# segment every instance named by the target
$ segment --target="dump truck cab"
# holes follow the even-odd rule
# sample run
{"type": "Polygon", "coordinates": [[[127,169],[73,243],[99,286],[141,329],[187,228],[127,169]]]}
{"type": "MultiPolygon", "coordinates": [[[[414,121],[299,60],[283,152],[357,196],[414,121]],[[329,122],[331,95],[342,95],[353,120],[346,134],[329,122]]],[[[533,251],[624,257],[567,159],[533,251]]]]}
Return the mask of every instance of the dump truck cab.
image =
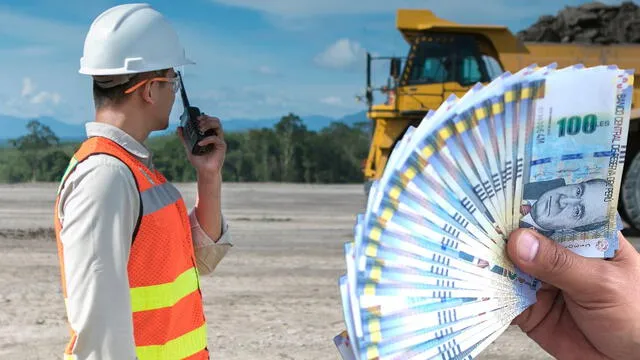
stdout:
{"type": "Polygon", "coordinates": [[[367,53],[367,81],[366,96],[368,107],[367,117],[373,122],[373,134],[369,153],[363,167],[365,182],[365,191],[368,192],[371,181],[378,179],[382,175],[387,161],[395,145],[410,126],[418,126],[429,110],[436,109],[451,94],[462,96],[476,83],[488,83],[500,75],[505,71],[501,63],[499,53],[527,52],[507,27],[487,25],[461,25],[438,18],[429,10],[411,10],[399,9],[397,13],[397,27],[409,46],[408,54],[405,58],[383,57],[373,57],[367,53]],[[390,60],[389,78],[385,86],[374,88],[371,83],[371,63],[377,60],[390,60]],[[374,92],[379,92],[386,96],[386,102],[374,104],[374,92]]]}

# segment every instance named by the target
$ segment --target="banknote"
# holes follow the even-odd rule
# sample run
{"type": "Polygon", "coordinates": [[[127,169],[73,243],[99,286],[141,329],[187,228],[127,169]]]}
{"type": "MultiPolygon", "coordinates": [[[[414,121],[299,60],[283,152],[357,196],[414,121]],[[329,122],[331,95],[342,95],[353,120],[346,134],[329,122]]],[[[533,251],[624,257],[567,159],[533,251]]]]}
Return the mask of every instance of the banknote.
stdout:
{"type": "MultiPolygon", "coordinates": [[[[429,133],[422,139],[417,139],[405,161],[400,167],[400,175],[399,180],[407,186],[392,189],[390,196],[396,195],[411,188],[411,184],[417,181],[436,183],[438,188],[433,188],[429,186],[417,186],[425,192],[426,199],[435,198],[450,193],[454,195],[455,200],[448,202],[437,202],[444,207],[458,205],[466,210],[471,215],[468,219],[482,226],[482,230],[498,244],[498,239],[504,239],[504,235],[501,231],[497,218],[486,206],[481,197],[474,191],[472,186],[468,181],[464,181],[465,177],[452,160],[449,154],[445,154],[447,149],[439,143],[433,132],[429,133]]],[[[446,116],[450,109],[438,109],[429,120],[436,124],[434,128],[448,118],[446,116]]]]}
{"type": "Polygon", "coordinates": [[[484,166],[475,166],[471,154],[478,154],[471,143],[468,148],[459,134],[467,133],[468,128],[465,122],[459,119],[459,112],[471,105],[473,101],[483,89],[482,84],[477,84],[449,111],[445,113],[443,126],[435,129],[430,141],[434,150],[432,154],[423,154],[425,160],[430,162],[457,184],[465,184],[468,189],[464,192],[468,198],[472,196],[485,211],[487,215],[492,221],[498,233],[504,235],[506,231],[502,222],[503,214],[498,204],[498,200],[490,182],[490,178],[484,171],[484,166]]]}
{"type": "MultiPolygon", "coordinates": [[[[449,349],[455,343],[463,343],[467,339],[477,339],[473,343],[477,342],[487,335],[487,331],[491,332],[490,327],[498,328],[511,322],[517,312],[521,311],[517,304],[501,305],[489,299],[478,302],[451,303],[448,308],[434,307],[434,309],[426,308],[419,312],[399,317],[388,317],[371,321],[371,339],[366,348],[361,349],[362,353],[366,353],[366,359],[401,358],[418,355],[424,358],[429,358],[440,354],[443,349],[449,349]]],[[[460,351],[467,349],[463,347],[460,351]]]]}
{"type": "MultiPolygon", "coordinates": [[[[513,186],[512,175],[512,163],[511,150],[507,150],[505,115],[505,108],[504,89],[511,83],[519,80],[531,73],[536,67],[535,63],[513,74],[506,72],[499,77],[487,87],[486,93],[473,105],[473,109],[469,113],[470,126],[473,130],[477,142],[482,145],[476,146],[486,149],[486,157],[492,169],[491,180],[496,191],[501,191],[504,202],[501,207],[504,212],[505,227],[508,233],[513,230],[512,223],[512,190],[513,186]],[[494,165],[499,169],[496,175],[494,165]],[[492,160],[498,164],[491,164],[492,160]],[[509,183],[506,182],[509,177],[509,183]]],[[[508,146],[513,146],[511,141],[508,146]]]]}
{"type": "Polygon", "coordinates": [[[492,116],[490,99],[494,96],[495,92],[500,91],[502,83],[512,74],[506,72],[493,81],[479,93],[473,104],[459,113],[460,121],[464,122],[465,126],[455,128],[465,128],[469,131],[460,132],[459,134],[480,176],[488,191],[493,191],[496,196],[498,210],[501,214],[501,223],[507,232],[507,212],[505,206],[505,193],[501,176],[501,155],[499,142],[503,143],[503,139],[497,140],[504,136],[501,124],[497,126],[492,116]]]}
{"type": "Polygon", "coordinates": [[[513,200],[515,185],[514,177],[515,172],[514,168],[517,145],[515,134],[517,127],[517,123],[519,104],[517,100],[520,96],[521,81],[535,72],[538,68],[536,64],[532,64],[509,78],[503,84],[501,93],[493,98],[494,103],[498,106],[502,108],[504,125],[503,127],[505,144],[503,156],[503,179],[504,185],[506,206],[507,218],[511,220],[511,224],[508,224],[508,231],[511,231],[517,227],[517,223],[514,219],[513,214],[513,200]]]}
{"type": "MultiPolygon", "coordinates": [[[[516,115],[511,120],[511,130],[513,145],[513,160],[514,158],[513,181],[514,186],[513,193],[514,204],[518,204],[522,193],[525,144],[526,140],[525,137],[528,121],[531,117],[530,111],[531,107],[532,97],[531,83],[546,76],[552,74],[557,66],[557,64],[553,63],[538,69],[524,77],[523,81],[511,85],[518,90],[514,93],[517,97],[516,106],[516,115]]],[[[512,225],[514,229],[517,228],[515,221],[520,218],[517,206],[510,209],[514,215],[512,218],[512,225]]]]}
{"type": "MultiPolygon", "coordinates": [[[[382,246],[408,252],[422,260],[429,260],[428,265],[433,265],[431,261],[442,263],[449,265],[456,264],[456,268],[477,274],[483,274],[482,269],[514,279],[514,273],[519,273],[513,264],[505,258],[504,253],[498,255],[488,251],[479,251],[442,232],[436,226],[432,226],[423,218],[416,216],[412,219],[406,218],[399,218],[395,221],[385,221],[373,220],[368,224],[367,233],[363,240],[363,245],[366,249],[365,256],[370,257],[379,257],[377,252],[382,246]]],[[[531,277],[519,274],[525,278],[532,283],[531,277]]]]}
{"type": "Polygon", "coordinates": [[[513,319],[535,303],[542,283],[513,264],[506,251],[509,234],[519,227],[533,228],[582,256],[611,258],[618,248],[618,232],[623,226],[616,209],[626,149],[634,77],[632,71],[608,65],[589,67],[579,64],[560,68],[552,63],[541,66],[534,64],[513,73],[505,73],[486,84],[474,84],[462,98],[450,94],[439,108],[429,110],[420,125],[409,127],[392,151],[382,176],[372,183],[364,211],[356,215],[352,240],[344,244],[346,271],[338,280],[345,329],[334,337],[334,343],[344,360],[413,359],[474,359],[505,331],[513,319]]]}
{"type": "Polygon", "coordinates": [[[334,339],[343,356],[343,360],[347,355],[351,355],[355,359],[360,358],[359,353],[359,349],[358,336],[355,330],[355,323],[360,322],[358,317],[353,317],[352,306],[352,302],[355,298],[351,297],[348,287],[349,287],[347,277],[343,275],[339,280],[339,285],[343,308],[343,314],[346,324],[346,330],[334,339]]]}
{"type": "Polygon", "coordinates": [[[618,226],[617,208],[620,184],[626,149],[633,85],[633,72],[615,67],[584,68],[577,77],[574,72],[557,72],[530,84],[533,100],[529,128],[525,140],[525,146],[522,193],[516,195],[520,227],[531,227],[582,255],[590,257],[612,257],[616,249],[618,226]],[[570,103],[563,96],[568,93],[572,94],[570,103]],[[613,84],[604,86],[598,84],[613,84]]]}
{"type": "Polygon", "coordinates": [[[349,338],[348,332],[346,330],[341,332],[334,337],[334,343],[338,350],[343,360],[357,360],[360,358],[356,354],[354,350],[353,346],[349,338]]]}
{"type": "MultiPolygon", "coordinates": [[[[515,157],[514,187],[513,199],[517,205],[521,202],[523,194],[523,181],[529,177],[527,172],[529,168],[525,163],[525,154],[530,148],[531,134],[533,121],[535,114],[536,105],[543,95],[544,87],[539,85],[552,75],[563,74],[569,78],[575,78],[574,71],[583,69],[583,65],[579,64],[558,69],[556,63],[552,63],[529,74],[520,79],[516,87],[520,90],[518,93],[517,111],[518,117],[514,119],[513,126],[514,142],[516,142],[515,157]]],[[[521,218],[520,207],[516,206],[512,208],[512,225],[515,230],[516,222],[521,218]]]]}

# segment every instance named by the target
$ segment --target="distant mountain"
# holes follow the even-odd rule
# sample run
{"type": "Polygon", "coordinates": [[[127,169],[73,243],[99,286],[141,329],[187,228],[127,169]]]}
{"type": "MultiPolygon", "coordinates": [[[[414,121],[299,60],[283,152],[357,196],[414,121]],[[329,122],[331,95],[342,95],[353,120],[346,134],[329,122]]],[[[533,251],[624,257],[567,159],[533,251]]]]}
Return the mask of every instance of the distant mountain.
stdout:
{"type": "MultiPolygon", "coordinates": [[[[72,124],[66,123],[51,117],[40,117],[36,119],[46,125],[61,139],[65,141],[75,141],[82,140],[85,136],[85,131],[84,124],[72,124]]],[[[367,121],[367,119],[364,111],[353,114],[350,114],[340,118],[335,118],[319,115],[301,116],[302,120],[309,130],[314,131],[320,130],[335,121],[344,123],[348,125],[352,125],[358,122],[367,121]]],[[[6,144],[8,139],[17,138],[27,133],[26,125],[30,119],[10,116],[0,115],[0,146],[6,144]]],[[[230,132],[241,131],[251,129],[272,128],[281,118],[267,118],[265,119],[235,119],[223,120],[223,126],[226,132],[230,132]]],[[[163,132],[154,133],[153,136],[171,133],[175,131],[176,124],[172,123],[167,131],[163,132]]]]}
{"type": "MultiPolygon", "coordinates": [[[[51,117],[40,117],[36,119],[44,125],[48,126],[61,140],[75,140],[83,138],[85,133],[84,124],[71,124],[60,121],[51,117]]],[[[21,118],[10,116],[0,115],[0,142],[5,143],[9,139],[17,138],[27,133],[26,125],[32,118],[21,118]]]]}

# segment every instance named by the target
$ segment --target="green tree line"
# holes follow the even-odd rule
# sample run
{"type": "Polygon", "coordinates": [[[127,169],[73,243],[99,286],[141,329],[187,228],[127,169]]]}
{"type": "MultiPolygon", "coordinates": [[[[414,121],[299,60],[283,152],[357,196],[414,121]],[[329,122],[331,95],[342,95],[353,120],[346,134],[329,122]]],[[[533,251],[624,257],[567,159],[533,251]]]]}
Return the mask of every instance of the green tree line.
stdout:
{"type": "MultiPolygon", "coordinates": [[[[350,126],[340,122],[335,122],[318,131],[309,131],[300,116],[289,113],[271,128],[267,128],[225,133],[227,151],[223,171],[223,180],[231,182],[285,182],[308,183],[356,183],[362,181],[361,164],[368,152],[370,133],[368,122],[363,122],[350,126]]],[[[67,166],[69,159],[81,143],[63,143],[50,128],[36,120],[31,120],[27,125],[28,134],[9,141],[9,146],[0,150],[0,183],[14,183],[34,181],[49,182],[59,181],[67,166]]],[[[156,136],[147,140],[146,145],[153,153],[154,164],[171,182],[195,182],[195,171],[188,162],[182,145],[176,135],[156,136]]]]}

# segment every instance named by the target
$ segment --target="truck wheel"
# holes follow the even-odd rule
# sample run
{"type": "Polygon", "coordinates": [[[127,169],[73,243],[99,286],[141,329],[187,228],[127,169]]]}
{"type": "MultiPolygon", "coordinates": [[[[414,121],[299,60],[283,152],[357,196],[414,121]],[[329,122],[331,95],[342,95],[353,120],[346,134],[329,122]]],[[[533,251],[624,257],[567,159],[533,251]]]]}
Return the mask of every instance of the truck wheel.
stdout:
{"type": "Polygon", "coordinates": [[[627,222],[637,230],[640,230],[640,153],[638,153],[632,161],[630,165],[621,187],[621,200],[624,213],[627,222]]]}

